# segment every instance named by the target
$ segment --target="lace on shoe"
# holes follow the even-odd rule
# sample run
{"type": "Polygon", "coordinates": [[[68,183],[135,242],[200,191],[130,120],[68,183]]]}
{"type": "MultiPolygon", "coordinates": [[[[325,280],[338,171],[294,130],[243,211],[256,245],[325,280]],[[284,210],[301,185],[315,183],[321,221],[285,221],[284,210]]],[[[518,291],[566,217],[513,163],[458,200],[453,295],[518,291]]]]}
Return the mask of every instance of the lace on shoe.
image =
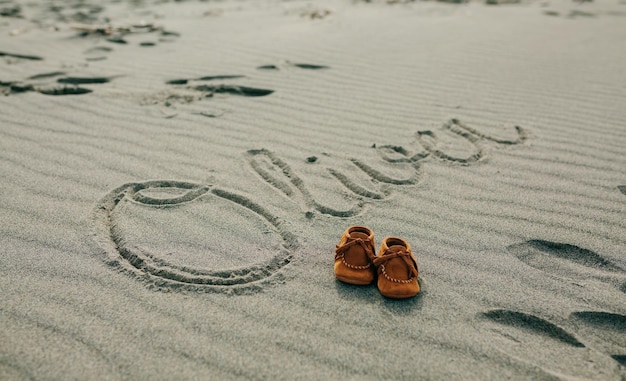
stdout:
{"type": "Polygon", "coordinates": [[[418,277],[419,273],[417,264],[410,252],[404,250],[396,251],[392,251],[388,249],[373,260],[373,264],[378,267],[379,265],[384,276],[389,280],[398,283],[410,283],[413,279],[418,277]],[[411,275],[408,280],[403,280],[390,277],[387,273],[384,266],[387,261],[394,258],[402,258],[408,267],[410,271],[411,275]]]}
{"type": "Polygon", "coordinates": [[[341,259],[344,265],[345,265],[349,268],[356,269],[366,269],[370,267],[375,257],[374,253],[371,247],[371,244],[369,240],[364,240],[360,238],[352,238],[342,246],[336,244],[335,260],[341,259]],[[345,254],[347,250],[351,247],[356,245],[360,245],[363,249],[371,262],[366,265],[359,266],[350,264],[345,261],[345,254]]]}

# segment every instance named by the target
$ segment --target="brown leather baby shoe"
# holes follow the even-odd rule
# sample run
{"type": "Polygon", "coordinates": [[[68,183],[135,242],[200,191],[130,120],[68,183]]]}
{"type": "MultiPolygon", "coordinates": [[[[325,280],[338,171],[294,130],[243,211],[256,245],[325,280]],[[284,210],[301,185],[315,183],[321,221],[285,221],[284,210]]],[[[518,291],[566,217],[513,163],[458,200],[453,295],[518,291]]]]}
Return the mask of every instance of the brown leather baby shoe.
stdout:
{"type": "Polygon", "coordinates": [[[395,237],[386,237],[383,241],[380,248],[378,256],[374,259],[373,263],[377,267],[378,279],[377,285],[381,294],[386,297],[399,299],[412,297],[416,295],[420,292],[420,287],[418,283],[418,264],[412,253],[410,245],[405,240],[395,237]]]}
{"type": "Polygon", "coordinates": [[[343,282],[356,285],[367,285],[373,282],[375,276],[374,267],[372,262],[375,257],[374,233],[369,228],[362,226],[351,226],[344,232],[338,245],[336,245],[334,270],[336,278],[343,282]]]}

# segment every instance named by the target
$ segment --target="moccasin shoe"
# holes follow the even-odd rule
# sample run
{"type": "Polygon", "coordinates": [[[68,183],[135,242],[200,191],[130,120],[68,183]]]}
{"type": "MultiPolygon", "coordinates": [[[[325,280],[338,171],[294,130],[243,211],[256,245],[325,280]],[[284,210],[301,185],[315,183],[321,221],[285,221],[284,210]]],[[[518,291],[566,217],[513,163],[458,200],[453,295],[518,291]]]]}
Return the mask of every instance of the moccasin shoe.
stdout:
{"type": "Polygon", "coordinates": [[[350,226],[343,234],[339,243],[336,247],[335,255],[334,272],[337,279],[343,282],[356,285],[367,285],[373,282],[375,275],[375,269],[372,262],[375,257],[374,235],[370,228],[362,226],[350,226]]]}
{"type": "Polygon", "coordinates": [[[380,293],[386,297],[399,299],[412,297],[416,295],[420,292],[420,287],[418,283],[418,264],[412,253],[410,245],[405,240],[395,237],[386,237],[382,243],[378,255],[373,262],[377,269],[378,279],[377,283],[380,293]]]}

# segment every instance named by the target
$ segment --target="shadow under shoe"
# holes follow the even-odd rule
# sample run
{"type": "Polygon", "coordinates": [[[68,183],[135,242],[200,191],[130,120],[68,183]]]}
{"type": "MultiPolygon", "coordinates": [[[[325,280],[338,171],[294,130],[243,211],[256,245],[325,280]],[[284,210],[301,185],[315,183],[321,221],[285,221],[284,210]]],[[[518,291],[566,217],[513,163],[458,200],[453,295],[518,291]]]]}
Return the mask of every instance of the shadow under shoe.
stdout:
{"type": "Polygon", "coordinates": [[[382,243],[378,255],[373,262],[377,269],[378,276],[378,280],[377,284],[380,292],[385,297],[397,299],[409,298],[417,295],[420,291],[420,287],[418,281],[419,274],[417,261],[413,255],[409,244],[405,240],[395,237],[386,237],[382,243]]]}
{"type": "Polygon", "coordinates": [[[337,279],[343,282],[355,285],[367,285],[373,283],[375,276],[375,270],[372,262],[375,257],[375,253],[374,234],[371,229],[363,226],[351,226],[344,232],[338,245],[336,245],[335,255],[334,272],[337,279]]]}

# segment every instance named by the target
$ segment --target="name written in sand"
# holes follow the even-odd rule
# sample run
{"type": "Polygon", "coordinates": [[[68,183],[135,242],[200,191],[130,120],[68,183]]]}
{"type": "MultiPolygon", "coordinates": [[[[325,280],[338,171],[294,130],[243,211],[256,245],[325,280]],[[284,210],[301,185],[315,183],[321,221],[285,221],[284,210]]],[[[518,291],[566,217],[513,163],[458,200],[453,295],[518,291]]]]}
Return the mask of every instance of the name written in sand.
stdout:
{"type": "MultiPolygon", "coordinates": [[[[162,180],[124,184],[105,195],[98,204],[94,212],[97,231],[97,240],[107,253],[108,263],[159,289],[171,289],[238,294],[258,291],[270,284],[281,282],[285,276],[283,268],[293,261],[293,252],[298,246],[298,238],[288,230],[288,224],[278,215],[248,197],[215,186],[170,180],[162,180]],[[169,223],[177,209],[185,214],[184,225],[179,218],[169,223]],[[224,220],[212,216],[228,215],[229,224],[224,225],[224,220]],[[208,230],[213,238],[210,243],[205,239],[208,230]],[[200,228],[184,228],[187,223],[200,228]]],[[[372,180],[370,186],[365,186],[337,168],[325,168],[343,187],[342,194],[350,194],[357,201],[347,209],[333,208],[317,200],[307,185],[312,180],[298,175],[289,164],[275,153],[266,149],[247,150],[245,157],[252,172],[283,196],[292,201],[309,221],[317,214],[338,218],[352,217],[363,213],[366,204],[389,197],[392,188],[418,184],[421,178],[421,163],[428,158],[457,165],[469,165],[485,158],[485,144],[511,145],[522,144],[527,138],[527,132],[520,127],[515,127],[517,138],[509,140],[492,137],[456,119],[452,119],[443,124],[441,132],[419,131],[415,134],[416,143],[422,148],[414,153],[401,146],[375,146],[383,163],[411,168],[411,174],[403,178],[393,177],[360,159],[349,159],[349,163],[372,180]],[[441,145],[439,134],[446,134],[464,140],[473,148],[473,152],[465,156],[454,155],[441,145]]],[[[305,161],[310,165],[319,165],[320,159],[312,156],[305,161]]]]}

